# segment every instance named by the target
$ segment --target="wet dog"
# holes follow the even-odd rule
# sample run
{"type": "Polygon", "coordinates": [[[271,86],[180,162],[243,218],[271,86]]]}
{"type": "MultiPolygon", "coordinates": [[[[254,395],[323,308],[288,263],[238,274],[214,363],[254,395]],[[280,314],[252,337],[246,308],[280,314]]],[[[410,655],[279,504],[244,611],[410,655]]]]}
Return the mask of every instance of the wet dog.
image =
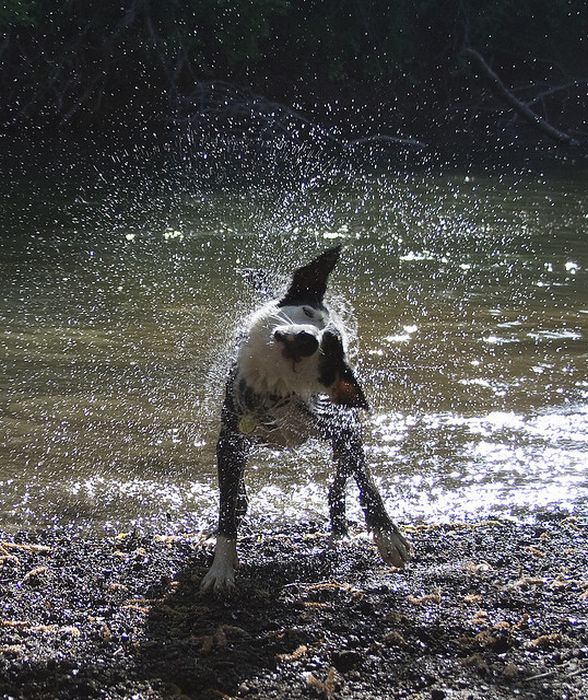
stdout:
{"type": "Polygon", "coordinates": [[[248,510],[243,470],[251,450],[255,444],[292,445],[312,436],[319,437],[332,444],[335,472],[328,493],[331,530],[336,537],[347,534],[345,511],[345,488],[347,480],[353,476],[358,486],[360,503],[369,529],[384,561],[399,568],[409,558],[409,545],[387,513],[379,492],[369,473],[363,449],[359,410],[369,408],[365,396],[347,359],[345,330],[324,302],[328,278],[340,256],[340,247],[334,247],[294,272],[290,286],[282,298],[264,305],[252,315],[238,347],[237,358],[227,380],[217,451],[220,498],[219,523],[213,564],[201,583],[201,589],[222,593],[235,587],[236,545],[238,524],[248,510]]]}

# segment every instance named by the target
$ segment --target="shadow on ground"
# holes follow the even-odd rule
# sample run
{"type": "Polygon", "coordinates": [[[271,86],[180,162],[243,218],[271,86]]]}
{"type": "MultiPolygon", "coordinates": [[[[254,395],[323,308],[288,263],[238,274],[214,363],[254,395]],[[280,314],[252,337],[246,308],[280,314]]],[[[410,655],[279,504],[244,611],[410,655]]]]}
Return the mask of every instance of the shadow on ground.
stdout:
{"type": "Polygon", "coordinates": [[[1,536],[0,696],[22,698],[210,698],[229,697],[274,698],[405,698],[409,699],[588,698],[588,646],[585,632],[588,603],[587,521],[560,517],[526,525],[506,521],[407,528],[416,556],[405,573],[383,566],[369,540],[362,536],[333,549],[324,533],[309,523],[266,535],[246,534],[240,542],[239,592],[229,601],[200,595],[198,585],[212,556],[200,537],[126,533],[111,537],[90,536],[71,530],[1,536]]]}

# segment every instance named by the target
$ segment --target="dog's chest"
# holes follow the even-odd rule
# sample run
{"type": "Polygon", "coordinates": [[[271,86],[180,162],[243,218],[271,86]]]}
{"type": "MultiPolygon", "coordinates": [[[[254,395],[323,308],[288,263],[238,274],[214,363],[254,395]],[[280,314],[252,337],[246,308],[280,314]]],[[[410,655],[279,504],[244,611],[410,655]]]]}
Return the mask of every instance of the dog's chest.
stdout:
{"type": "Polygon", "coordinates": [[[302,400],[298,397],[281,397],[263,396],[250,391],[242,382],[237,388],[236,405],[239,415],[238,428],[240,432],[259,444],[280,447],[297,447],[312,437],[319,437],[316,418],[311,403],[302,400]]]}

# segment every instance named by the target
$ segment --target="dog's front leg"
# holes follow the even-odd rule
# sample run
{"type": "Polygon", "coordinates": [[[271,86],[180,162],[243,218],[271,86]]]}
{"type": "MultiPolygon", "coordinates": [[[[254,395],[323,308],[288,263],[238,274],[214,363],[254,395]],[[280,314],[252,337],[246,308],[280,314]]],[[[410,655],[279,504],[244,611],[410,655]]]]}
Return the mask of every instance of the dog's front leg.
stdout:
{"type": "Polygon", "coordinates": [[[236,544],[238,520],[246,514],[247,502],[243,478],[243,473],[249,450],[249,441],[242,434],[225,427],[221,432],[217,445],[218,474],[220,495],[219,522],[214,558],[211,568],[201,582],[201,591],[212,591],[221,594],[235,589],[234,573],[237,562],[236,544]]]}
{"type": "Polygon", "coordinates": [[[377,487],[370,474],[366,461],[359,425],[352,425],[347,433],[336,441],[336,448],[343,473],[352,473],[359,488],[359,498],[368,528],[373,534],[374,541],[380,554],[386,563],[399,567],[403,567],[405,562],[410,558],[410,545],[389,516],[377,487]]]}
{"type": "Polygon", "coordinates": [[[332,538],[337,539],[346,537],[348,532],[346,516],[345,497],[345,489],[350,473],[350,467],[349,460],[345,459],[345,453],[341,454],[338,449],[334,447],[333,454],[335,462],[335,473],[329,486],[328,499],[332,538]]]}
{"type": "Polygon", "coordinates": [[[364,462],[355,473],[355,477],[359,490],[360,505],[363,509],[368,529],[372,531],[374,541],[383,560],[390,565],[401,568],[410,558],[410,545],[397,526],[391,519],[386,511],[382,498],[364,462]]]}

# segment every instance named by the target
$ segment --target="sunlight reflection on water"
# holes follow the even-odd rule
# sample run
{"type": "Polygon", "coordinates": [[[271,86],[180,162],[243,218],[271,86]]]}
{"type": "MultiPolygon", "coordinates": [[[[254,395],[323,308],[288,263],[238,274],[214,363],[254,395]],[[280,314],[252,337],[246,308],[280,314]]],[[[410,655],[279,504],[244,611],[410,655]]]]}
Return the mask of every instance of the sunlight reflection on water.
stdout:
{"type": "MultiPolygon", "coordinates": [[[[310,196],[306,189],[281,196],[188,192],[174,204],[174,221],[166,211],[134,227],[118,212],[101,233],[76,234],[67,222],[57,238],[31,233],[26,246],[16,237],[4,239],[0,305],[2,362],[0,466],[1,524],[16,527],[70,520],[123,527],[137,521],[164,527],[203,527],[214,523],[216,504],[214,448],[224,378],[236,320],[253,308],[256,298],[236,270],[243,267],[267,267],[278,287],[300,259],[308,259],[335,239],[345,241],[344,257],[333,279],[333,293],[351,299],[358,327],[360,373],[374,410],[366,419],[366,446],[373,471],[391,511],[404,521],[504,515],[527,517],[544,509],[585,509],[588,502],[588,347],[588,246],[584,233],[586,205],[582,183],[560,177],[556,180],[486,175],[467,179],[454,174],[368,175],[338,189],[330,183],[310,196]]],[[[261,452],[250,464],[251,515],[274,523],[284,518],[325,519],[329,455],[324,446],[311,443],[298,452],[261,452]]],[[[361,520],[355,496],[349,500],[351,519],[361,520]]]]}

